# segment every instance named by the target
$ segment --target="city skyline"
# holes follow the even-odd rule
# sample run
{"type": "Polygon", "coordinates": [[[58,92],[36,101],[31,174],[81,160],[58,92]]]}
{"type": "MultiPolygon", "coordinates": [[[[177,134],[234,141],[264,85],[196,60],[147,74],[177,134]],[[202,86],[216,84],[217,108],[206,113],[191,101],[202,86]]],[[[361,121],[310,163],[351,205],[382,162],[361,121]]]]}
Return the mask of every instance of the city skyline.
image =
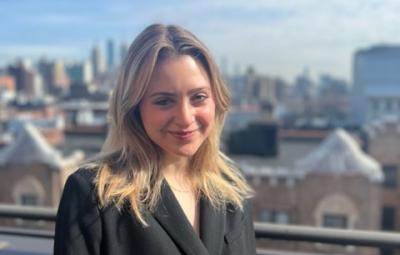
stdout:
{"type": "Polygon", "coordinates": [[[155,1],[144,3],[124,0],[114,1],[61,2],[26,0],[20,1],[0,1],[0,8],[6,11],[0,28],[2,32],[0,36],[0,67],[19,57],[36,59],[43,55],[49,58],[62,58],[68,61],[80,61],[89,59],[91,47],[96,44],[101,44],[104,50],[107,39],[113,39],[117,46],[122,42],[130,43],[140,30],[150,24],[156,22],[182,25],[198,35],[212,51],[218,64],[225,58],[227,64],[226,68],[231,71],[238,65],[242,71],[249,65],[254,66],[257,72],[292,80],[306,68],[310,70],[312,76],[328,73],[351,82],[352,58],[356,50],[382,44],[400,44],[400,35],[395,30],[400,18],[397,13],[400,9],[400,3],[395,0],[375,1],[351,1],[335,0],[323,3],[315,0],[253,1],[211,1],[194,2],[172,1],[155,1]]]}

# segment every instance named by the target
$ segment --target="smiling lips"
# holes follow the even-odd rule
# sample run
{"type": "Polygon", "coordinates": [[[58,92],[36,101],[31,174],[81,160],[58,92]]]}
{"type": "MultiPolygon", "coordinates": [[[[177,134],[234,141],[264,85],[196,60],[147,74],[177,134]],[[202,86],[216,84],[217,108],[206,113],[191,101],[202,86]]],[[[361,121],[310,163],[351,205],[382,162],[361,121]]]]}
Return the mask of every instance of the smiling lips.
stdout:
{"type": "Polygon", "coordinates": [[[169,131],[169,133],[173,135],[175,137],[181,140],[185,140],[190,138],[198,129],[194,129],[196,130],[186,131],[169,131]]]}

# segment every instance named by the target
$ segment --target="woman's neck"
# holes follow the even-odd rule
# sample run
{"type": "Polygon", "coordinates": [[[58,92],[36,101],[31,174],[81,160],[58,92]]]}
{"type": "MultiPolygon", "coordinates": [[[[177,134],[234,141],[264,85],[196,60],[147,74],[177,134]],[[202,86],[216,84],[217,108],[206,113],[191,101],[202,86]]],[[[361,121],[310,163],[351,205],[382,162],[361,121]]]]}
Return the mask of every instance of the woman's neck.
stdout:
{"type": "Polygon", "coordinates": [[[167,158],[163,163],[162,172],[165,178],[171,187],[177,190],[186,191],[194,191],[195,189],[193,182],[192,174],[188,166],[189,164],[189,158],[167,158]]]}
{"type": "Polygon", "coordinates": [[[196,234],[199,235],[199,199],[197,187],[192,175],[192,173],[189,168],[189,161],[187,158],[184,160],[166,161],[163,165],[162,171],[165,178],[174,195],[186,217],[196,234]]]}

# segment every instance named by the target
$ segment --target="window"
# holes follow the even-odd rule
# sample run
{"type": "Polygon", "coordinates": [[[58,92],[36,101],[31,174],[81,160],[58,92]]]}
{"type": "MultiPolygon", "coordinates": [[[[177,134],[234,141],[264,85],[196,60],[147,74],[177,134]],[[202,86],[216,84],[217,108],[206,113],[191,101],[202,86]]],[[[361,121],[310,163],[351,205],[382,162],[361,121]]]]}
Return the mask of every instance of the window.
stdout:
{"type": "Polygon", "coordinates": [[[278,212],[275,212],[274,218],[276,219],[273,221],[279,224],[288,224],[289,222],[289,217],[287,213],[282,211],[278,212]]]}
{"type": "Polygon", "coordinates": [[[398,169],[396,166],[392,165],[384,165],[383,168],[384,177],[384,181],[383,184],[385,188],[396,188],[398,184],[397,183],[397,175],[398,169]]]}
{"type": "Polygon", "coordinates": [[[385,108],[385,101],[382,99],[380,99],[379,102],[380,107],[379,107],[381,112],[384,112],[385,108]]]}
{"type": "Polygon", "coordinates": [[[379,101],[376,99],[371,99],[370,102],[371,109],[373,113],[378,113],[379,111],[379,101]]]}
{"type": "Polygon", "coordinates": [[[34,194],[22,194],[21,197],[21,204],[24,205],[33,206],[38,205],[38,197],[34,194]]]}
{"type": "Polygon", "coordinates": [[[342,214],[325,214],[323,217],[323,225],[324,227],[339,228],[347,228],[348,223],[347,216],[342,214]]]}
{"type": "Polygon", "coordinates": [[[382,213],[381,226],[383,230],[394,230],[395,228],[395,224],[396,210],[394,207],[388,206],[384,206],[382,209],[382,213]]]}
{"type": "Polygon", "coordinates": [[[285,185],[287,181],[287,178],[283,177],[278,177],[277,180],[279,185],[285,185]]]}
{"type": "Polygon", "coordinates": [[[388,111],[388,112],[392,111],[393,107],[392,100],[391,99],[387,99],[385,100],[386,104],[386,111],[388,111]]]}
{"type": "Polygon", "coordinates": [[[270,222],[271,214],[270,216],[270,211],[266,209],[263,209],[260,214],[260,220],[263,222],[270,222]]]}
{"type": "Polygon", "coordinates": [[[263,209],[260,214],[260,220],[263,222],[267,222],[281,224],[288,224],[289,222],[289,216],[287,212],[279,210],[273,210],[263,209]]]}

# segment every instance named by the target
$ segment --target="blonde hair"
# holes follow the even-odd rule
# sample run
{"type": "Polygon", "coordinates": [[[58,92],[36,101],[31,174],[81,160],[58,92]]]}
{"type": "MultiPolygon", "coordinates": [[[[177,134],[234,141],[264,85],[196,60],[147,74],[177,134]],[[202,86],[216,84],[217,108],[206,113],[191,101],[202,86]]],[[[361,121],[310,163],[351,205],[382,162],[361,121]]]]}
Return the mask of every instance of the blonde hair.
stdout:
{"type": "Polygon", "coordinates": [[[215,123],[210,134],[190,160],[190,167],[194,174],[197,187],[201,195],[210,201],[213,206],[219,207],[229,202],[240,208],[244,199],[250,197],[252,192],[239,172],[234,168],[232,162],[220,150],[220,137],[225,117],[230,101],[229,93],[215,63],[205,45],[190,32],[178,26],[167,26],[159,24],[155,24],[146,28],[143,32],[139,34],[130,47],[121,68],[116,87],[111,96],[109,115],[109,126],[108,135],[98,159],[98,169],[96,179],[96,187],[101,206],[114,205],[118,208],[122,208],[127,201],[134,214],[143,225],[147,224],[143,216],[143,209],[154,210],[160,196],[162,180],[161,163],[162,150],[153,143],[144,130],[138,108],[157,64],[164,59],[172,56],[189,55],[198,60],[206,71],[209,77],[216,104],[215,123]]]}

